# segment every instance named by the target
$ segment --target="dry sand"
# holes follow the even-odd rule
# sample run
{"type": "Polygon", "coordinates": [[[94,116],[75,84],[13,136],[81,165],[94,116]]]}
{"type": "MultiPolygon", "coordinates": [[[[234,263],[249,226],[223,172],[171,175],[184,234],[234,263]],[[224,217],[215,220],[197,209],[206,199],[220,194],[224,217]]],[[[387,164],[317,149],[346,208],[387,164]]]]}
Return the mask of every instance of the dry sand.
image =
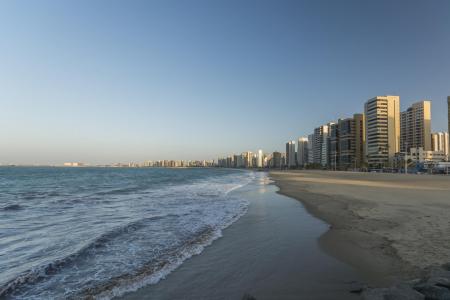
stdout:
{"type": "Polygon", "coordinates": [[[280,193],[300,200],[312,214],[330,224],[330,230],[320,238],[320,244],[325,251],[361,271],[369,282],[381,285],[416,276],[428,267],[435,266],[450,262],[450,177],[440,176],[341,172],[319,171],[271,171],[270,175],[280,189],[280,193]]]}

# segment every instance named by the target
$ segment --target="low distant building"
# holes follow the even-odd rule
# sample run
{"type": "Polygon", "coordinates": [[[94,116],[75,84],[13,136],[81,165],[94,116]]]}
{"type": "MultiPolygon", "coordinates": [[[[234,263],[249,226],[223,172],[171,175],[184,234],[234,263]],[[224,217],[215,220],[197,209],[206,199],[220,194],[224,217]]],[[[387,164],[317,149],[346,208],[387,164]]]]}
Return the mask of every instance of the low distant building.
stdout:
{"type": "Polygon", "coordinates": [[[447,161],[449,158],[449,134],[446,132],[437,132],[431,134],[431,138],[432,150],[433,151],[443,152],[447,157],[447,161]]]}
{"type": "Polygon", "coordinates": [[[81,162],[65,162],[63,165],[66,167],[80,167],[85,166],[85,164],[81,162]]]}
{"type": "Polygon", "coordinates": [[[431,162],[441,162],[445,161],[447,157],[446,156],[443,152],[435,151],[429,151],[422,149],[424,148],[418,147],[420,148],[410,148],[410,152],[407,158],[414,162],[422,163],[431,162]]]}

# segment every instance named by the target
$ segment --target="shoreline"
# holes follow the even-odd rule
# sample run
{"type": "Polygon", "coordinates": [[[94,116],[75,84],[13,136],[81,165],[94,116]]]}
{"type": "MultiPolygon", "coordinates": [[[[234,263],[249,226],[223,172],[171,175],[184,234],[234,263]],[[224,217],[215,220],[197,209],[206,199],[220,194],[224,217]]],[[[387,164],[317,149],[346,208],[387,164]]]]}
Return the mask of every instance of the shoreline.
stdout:
{"type": "Polygon", "coordinates": [[[250,202],[247,213],[223,231],[222,237],[207,246],[201,254],[193,256],[156,284],[143,287],[138,290],[119,297],[120,300],[154,299],[244,299],[245,295],[259,299],[313,299],[317,300],[336,299],[359,299],[359,295],[350,292],[362,281],[354,269],[328,255],[321,250],[317,242],[318,237],[327,230],[327,225],[307,212],[303,205],[296,200],[277,193],[278,188],[270,182],[266,172],[254,183],[232,192],[233,196],[243,197],[250,202]]]}
{"type": "Polygon", "coordinates": [[[425,275],[429,269],[450,261],[450,251],[445,249],[447,237],[443,235],[450,226],[450,222],[439,220],[442,209],[450,209],[450,178],[443,177],[432,179],[417,175],[377,174],[363,173],[316,171],[273,171],[268,174],[279,189],[278,193],[299,200],[312,215],[329,224],[329,230],[319,238],[319,244],[326,253],[355,268],[371,286],[388,286],[425,275]],[[416,249],[418,242],[431,243],[433,249],[416,249]],[[423,218],[430,219],[422,223],[423,218]]]}

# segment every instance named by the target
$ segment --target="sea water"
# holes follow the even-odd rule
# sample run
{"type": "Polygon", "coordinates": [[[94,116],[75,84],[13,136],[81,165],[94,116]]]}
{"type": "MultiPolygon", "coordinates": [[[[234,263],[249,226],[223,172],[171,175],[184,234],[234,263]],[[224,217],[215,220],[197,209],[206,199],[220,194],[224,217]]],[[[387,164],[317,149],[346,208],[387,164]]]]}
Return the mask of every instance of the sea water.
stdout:
{"type": "Polygon", "coordinates": [[[248,202],[231,191],[251,182],[255,177],[253,172],[235,170],[213,169],[105,168],[48,168],[2,167],[0,171],[0,299],[75,299],[93,297],[100,299],[108,299],[159,281],[190,257],[201,252],[204,248],[221,235],[221,231],[235,221],[247,211],[248,202]]]}

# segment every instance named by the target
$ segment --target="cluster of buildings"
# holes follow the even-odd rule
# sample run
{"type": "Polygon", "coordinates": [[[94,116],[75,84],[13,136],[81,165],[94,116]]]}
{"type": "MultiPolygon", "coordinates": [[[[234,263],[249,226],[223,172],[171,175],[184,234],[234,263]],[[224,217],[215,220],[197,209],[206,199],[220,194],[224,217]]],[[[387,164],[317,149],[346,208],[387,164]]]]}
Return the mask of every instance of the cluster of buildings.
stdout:
{"type": "Polygon", "coordinates": [[[227,157],[219,158],[217,162],[217,167],[236,168],[262,168],[267,167],[267,163],[268,159],[267,155],[264,154],[262,150],[259,150],[255,153],[249,151],[239,154],[235,154],[227,157]]]}
{"type": "MultiPolygon", "coordinates": [[[[284,153],[276,152],[265,154],[260,150],[256,153],[247,152],[218,159],[218,167],[249,168],[314,168],[338,170],[350,170],[400,168],[413,164],[431,165],[444,162],[449,160],[449,136],[447,132],[431,132],[431,101],[425,100],[413,104],[404,111],[400,111],[400,96],[377,96],[367,101],[364,106],[364,112],[355,114],[353,116],[324,124],[318,127],[309,135],[287,142],[284,153]]],[[[450,95],[447,100],[448,104],[449,128],[450,132],[450,95]]]]}
{"type": "Polygon", "coordinates": [[[212,160],[158,160],[156,161],[146,161],[142,163],[130,163],[126,166],[131,167],[148,167],[169,168],[180,168],[203,167],[214,167],[216,163],[212,160]]]}
{"type": "Polygon", "coordinates": [[[79,162],[68,162],[63,164],[64,167],[86,167],[90,166],[101,167],[111,167],[142,168],[147,167],[170,168],[182,168],[205,167],[214,167],[215,165],[214,160],[159,160],[155,161],[147,161],[139,163],[135,162],[125,163],[117,163],[105,165],[91,165],[79,162]]]}

